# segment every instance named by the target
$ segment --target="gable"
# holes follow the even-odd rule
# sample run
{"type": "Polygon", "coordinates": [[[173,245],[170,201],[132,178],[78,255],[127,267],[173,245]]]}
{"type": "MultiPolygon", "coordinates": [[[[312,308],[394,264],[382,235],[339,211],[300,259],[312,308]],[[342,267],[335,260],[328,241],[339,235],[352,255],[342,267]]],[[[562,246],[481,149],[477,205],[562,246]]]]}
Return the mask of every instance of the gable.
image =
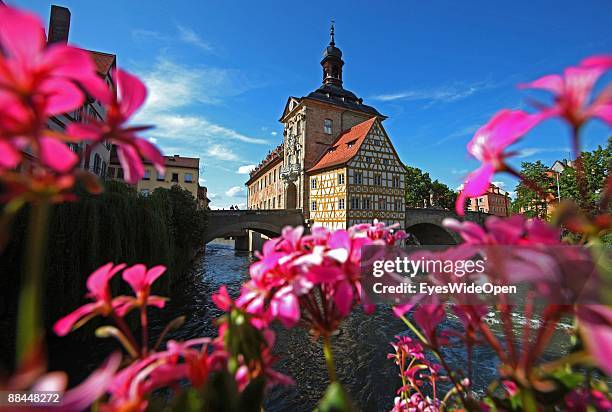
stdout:
{"type": "Polygon", "coordinates": [[[386,132],[380,123],[376,122],[369,131],[363,141],[355,155],[348,163],[348,166],[373,170],[386,171],[398,173],[403,173],[404,166],[386,132]]]}
{"type": "Polygon", "coordinates": [[[293,97],[289,97],[285,106],[281,117],[279,120],[280,122],[284,122],[283,121],[287,115],[293,111],[300,103],[300,99],[293,97]]]}
{"type": "Polygon", "coordinates": [[[309,171],[312,172],[335,166],[341,165],[346,163],[354,157],[358,152],[360,147],[364,141],[374,123],[378,123],[376,117],[373,117],[348,129],[342,133],[337,138],[309,171]]]}

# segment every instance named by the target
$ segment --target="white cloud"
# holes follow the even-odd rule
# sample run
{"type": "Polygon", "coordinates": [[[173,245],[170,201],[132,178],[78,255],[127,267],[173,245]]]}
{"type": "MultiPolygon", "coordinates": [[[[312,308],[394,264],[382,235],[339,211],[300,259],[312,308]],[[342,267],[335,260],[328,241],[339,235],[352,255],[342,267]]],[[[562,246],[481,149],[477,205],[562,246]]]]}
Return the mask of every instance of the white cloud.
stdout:
{"type": "Polygon", "coordinates": [[[274,131],[270,133],[272,136],[277,136],[277,132],[274,131]]]}
{"type": "Polygon", "coordinates": [[[520,149],[516,157],[521,158],[525,158],[534,156],[543,153],[566,153],[570,152],[570,147],[554,147],[552,148],[526,148],[520,149]]]}
{"type": "Polygon", "coordinates": [[[429,101],[432,103],[446,103],[464,99],[478,92],[494,87],[493,83],[486,81],[482,81],[469,84],[461,83],[457,83],[450,85],[445,85],[429,89],[408,90],[385,94],[375,95],[371,99],[382,101],[394,101],[398,100],[405,101],[429,101]]]}
{"type": "Polygon", "coordinates": [[[501,181],[492,181],[491,183],[499,187],[500,188],[504,188],[506,184],[505,182],[501,181]]]}
{"type": "Polygon", "coordinates": [[[244,197],[245,195],[245,189],[242,187],[238,186],[234,186],[230,188],[225,192],[225,196],[232,197],[244,197]]]}
{"type": "Polygon", "coordinates": [[[186,26],[178,25],[177,28],[179,32],[180,40],[184,42],[195,46],[201,49],[210,52],[214,50],[209,44],[202,40],[200,36],[192,29],[186,26]]]}
{"type": "Polygon", "coordinates": [[[160,57],[152,70],[141,74],[142,78],[148,89],[148,98],[143,110],[135,115],[135,121],[142,124],[153,124],[157,127],[147,133],[162,141],[162,146],[179,149],[197,144],[210,143],[223,139],[228,139],[253,144],[268,144],[265,139],[248,136],[233,129],[213,122],[198,114],[185,113],[185,108],[195,103],[214,104],[221,102],[221,99],[239,93],[248,88],[242,81],[234,82],[232,72],[220,69],[202,68],[181,66],[166,58],[160,57]]]}
{"type": "Polygon", "coordinates": [[[239,167],[236,173],[239,174],[248,174],[257,166],[253,164],[249,164],[251,165],[247,165],[241,166],[239,167]]]}
{"type": "Polygon", "coordinates": [[[207,193],[207,197],[212,200],[213,199],[218,197],[218,194],[214,193],[207,193]]]}
{"type": "Polygon", "coordinates": [[[144,29],[134,29],[131,31],[131,35],[134,41],[139,42],[143,42],[151,40],[156,41],[161,41],[165,42],[169,40],[167,36],[160,33],[156,31],[144,29]]]}
{"type": "Polygon", "coordinates": [[[236,161],[240,158],[233,152],[227,148],[221,145],[213,145],[208,148],[207,153],[210,156],[216,158],[220,160],[229,161],[236,161]]]}

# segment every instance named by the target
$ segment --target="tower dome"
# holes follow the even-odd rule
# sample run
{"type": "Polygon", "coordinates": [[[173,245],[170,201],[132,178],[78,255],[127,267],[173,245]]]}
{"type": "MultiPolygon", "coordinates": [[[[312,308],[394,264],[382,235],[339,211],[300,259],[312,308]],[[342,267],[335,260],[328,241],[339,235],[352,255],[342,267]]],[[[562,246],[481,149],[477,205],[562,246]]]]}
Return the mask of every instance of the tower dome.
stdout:
{"type": "Polygon", "coordinates": [[[340,49],[335,46],[335,31],[333,21],[332,22],[330,32],[330,42],[323,52],[323,58],[321,62],[323,69],[323,84],[328,85],[333,85],[342,88],[342,69],[344,62],[342,59],[342,53],[340,49]]]}

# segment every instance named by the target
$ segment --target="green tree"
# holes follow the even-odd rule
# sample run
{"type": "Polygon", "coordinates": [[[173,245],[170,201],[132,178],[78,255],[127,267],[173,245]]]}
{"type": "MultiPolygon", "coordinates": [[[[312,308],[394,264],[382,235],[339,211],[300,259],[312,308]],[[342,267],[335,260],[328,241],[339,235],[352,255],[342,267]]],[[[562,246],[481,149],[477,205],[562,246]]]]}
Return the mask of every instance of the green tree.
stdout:
{"type": "Polygon", "coordinates": [[[513,204],[513,210],[517,213],[524,213],[526,216],[533,217],[547,218],[547,210],[548,202],[555,197],[553,189],[556,191],[556,185],[555,178],[548,167],[538,160],[534,163],[528,162],[522,162],[520,174],[532,184],[540,188],[543,193],[538,193],[522,181],[516,187],[516,198],[513,204]],[[546,198],[542,195],[546,193],[546,198]]]}
{"type": "Polygon", "coordinates": [[[424,173],[418,168],[405,166],[406,170],[405,181],[405,189],[406,207],[429,207],[430,205],[429,198],[432,182],[428,173],[424,173]]]}
{"type": "Polygon", "coordinates": [[[436,180],[432,182],[430,191],[432,196],[431,195],[432,206],[440,208],[449,209],[453,209],[457,197],[457,193],[450,189],[447,185],[436,180]]]}
{"type": "Polygon", "coordinates": [[[559,174],[559,184],[561,199],[570,199],[576,202],[583,210],[594,214],[606,212],[600,209],[600,203],[606,178],[612,165],[612,138],[608,138],[608,145],[604,148],[600,145],[594,151],[584,152],[581,155],[585,177],[586,189],[584,190],[586,197],[581,195],[577,181],[577,173],[576,169],[569,167],[559,174]]]}

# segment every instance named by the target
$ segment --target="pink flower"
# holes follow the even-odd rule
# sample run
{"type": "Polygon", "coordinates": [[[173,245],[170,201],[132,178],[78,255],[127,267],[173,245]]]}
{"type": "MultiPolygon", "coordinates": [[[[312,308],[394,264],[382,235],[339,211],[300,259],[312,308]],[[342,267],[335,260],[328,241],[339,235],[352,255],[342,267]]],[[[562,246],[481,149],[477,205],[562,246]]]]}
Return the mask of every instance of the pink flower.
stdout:
{"type": "Polygon", "coordinates": [[[474,222],[466,221],[461,222],[455,219],[449,218],[444,219],[443,224],[446,227],[460,234],[467,245],[519,245],[542,244],[561,244],[560,237],[560,230],[538,219],[527,219],[522,215],[516,215],[505,219],[493,216],[488,218],[485,222],[484,228],[474,222]]]}
{"type": "Polygon", "coordinates": [[[504,152],[507,147],[514,143],[538,123],[541,119],[541,115],[531,115],[519,110],[504,109],[495,114],[490,121],[479,129],[467,146],[469,153],[481,162],[481,166],[476,170],[470,173],[467,177],[462,190],[456,200],[456,211],[460,216],[464,215],[465,199],[482,195],[489,187],[492,177],[495,172],[506,170],[505,158],[513,154],[504,152]]]}
{"type": "Polygon", "coordinates": [[[79,160],[63,141],[65,136],[47,129],[47,117],[75,110],[83,104],[85,97],[79,85],[96,97],[107,87],[97,75],[95,67],[86,51],[60,44],[56,44],[46,47],[46,39],[42,24],[36,16],[10,7],[0,7],[0,47],[4,52],[0,57],[0,143],[0,168],[15,168],[21,160],[21,151],[29,147],[38,154],[43,164],[59,172],[66,172],[72,169],[79,160]]]}
{"type": "Polygon", "coordinates": [[[612,375],[612,308],[602,305],[578,305],[576,311],[579,322],[579,328],[581,335],[585,341],[590,353],[594,358],[600,368],[608,375],[612,375]]]}
{"type": "Polygon", "coordinates": [[[439,304],[421,304],[415,311],[413,315],[415,321],[424,333],[431,344],[437,341],[436,330],[437,326],[446,318],[444,306],[439,304]]]}
{"type": "Polygon", "coordinates": [[[225,285],[223,285],[216,294],[212,295],[212,299],[216,306],[221,310],[228,312],[233,305],[233,301],[230,296],[225,285]]]}
{"type": "Polygon", "coordinates": [[[136,299],[129,297],[118,297],[117,300],[124,304],[117,308],[117,312],[120,316],[124,316],[128,311],[135,307],[152,306],[163,308],[166,302],[166,298],[154,295],[150,295],[150,286],[166,271],[166,267],[162,266],[156,266],[147,270],[146,266],[139,263],[124,270],[122,276],[125,281],[129,284],[136,295],[136,299]]]}
{"type": "Polygon", "coordinates": [[[113,301],[111,295],[109,287],[109,282],[115,274],[122,270],[127,265],[123,264],[115,266],[110,262],[94,271],[89,277],[87,281],[88,297],[94,301],[94,302],[83,305],[68,315],[56,322],[53,328],[54,332],[60,336],[64,336],[74,328],[78,327],[83,324],[88,320],[97,315],[107,316],[120,305],[120,301],[113,301]]]}
{"type": "MultiPolygon", "coordinates": [[[[95,371],[82,383],[64,393],[61,405],[55,410],[68,412],[85,410],[104,394],[109,386],[121,362],[121,358],[120,354],[116,353],[109,357],[101,367],[95,371]]],[[[37,389],[41,391],[46,389],[37,389]]]]}
{"type": "Polygon", "coordinates": [[[542,113],[545,118],[558,116],[563,118],[575,128],[579,128],[583,123],[593,117],[597,117],[612,126],[612,87],[608,87],[597,97],[591,101],[591,92],[596,82],[604,73],[612,67],[612,56],[594,56],[583,60],[580,67],[570,67],[565,70],[563,76],[555,74],[547,75],[529,83],[521,85],[522,88],[541,89],[551,92],[554,96],[554,105],[542,108],[542,113]]]}
{"type": "Polygon", "coordinates": [[[289,328],[294,326],[300,320],[300,309],[297,296],[292,291],[292,287],[288,286],[281,289],[274,294],[270,302],[271,315],[280,320],[283,325],[289,328]]]}
{"type": "Polygon", "coordinates": [[[601,68],[607,70],[612,69],[612,55],[594,55],[596,56],[591,56],[581,61],[580,66],[583,67],[592,67],[601,68]]]}
{"type": "Polygon", "coordinates": [[[69,125],[68,132],[71,136],[75,136],[96,141],[108,140],[118,145],[117,153],[123,169],[126,182],[134,184],[144,176],[143,158],[149,159],[161,174],[164,170],[164,160],[162,154],[153,144],[136,134],[149,128],[149,126],[125,126],[129,119],[144,102],[147,93],[144,84],[136,77],[118,68],[114,74],[119,91],[120,97],[108,91],[105,100],[110,101],[107,108],[106,122],[99,122],[91,119],[89,123],[73,123],[69,125]]]}

